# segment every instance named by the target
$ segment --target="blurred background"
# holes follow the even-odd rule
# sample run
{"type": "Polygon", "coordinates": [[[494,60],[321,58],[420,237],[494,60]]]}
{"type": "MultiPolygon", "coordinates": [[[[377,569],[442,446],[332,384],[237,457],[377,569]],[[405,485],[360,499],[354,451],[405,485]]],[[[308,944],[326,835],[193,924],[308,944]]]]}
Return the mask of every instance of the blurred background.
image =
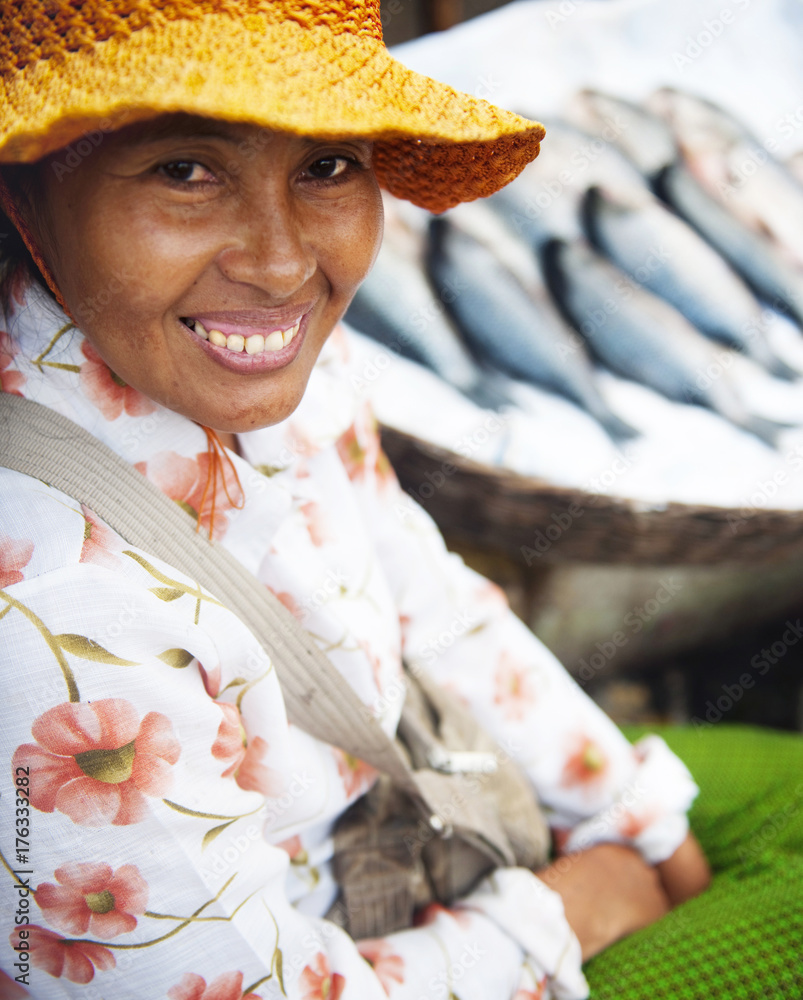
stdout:
{"type": "Polygon", "coordinates": [[[382,423],[385,446],[406,490],[436,519],[454,550],[505,589],[515,610],[619,722],[755,722],[787,729],[803,729],[803,60],[803,2],[795,0],[381,0],[385,40],[408,66],[547,125],[541,156],[501,194],[436,218],[387,198],[385,244],[376,267],[345,319],[358,332],[360,384],[382,423]]]}
{"type": "Polygon", "coordinates": [[[505,0],[382,0],[381,7],[385,41],[388,46],[393,46],[431,32],[445,30],[461,22],[485,13],[504,5],[505,0]]]}

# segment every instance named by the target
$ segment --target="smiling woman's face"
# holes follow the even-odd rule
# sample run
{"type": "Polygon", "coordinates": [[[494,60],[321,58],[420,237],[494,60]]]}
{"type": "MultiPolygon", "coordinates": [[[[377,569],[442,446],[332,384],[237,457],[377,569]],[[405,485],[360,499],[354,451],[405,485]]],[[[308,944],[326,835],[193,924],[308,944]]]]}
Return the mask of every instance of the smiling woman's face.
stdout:
{"type": "Polygon", "coordinates": [[[297,407],[319,352],[373,262],[381,238],[382,202],[370,163],[371,144],[357,140],[322,141],[265,131],[254,127],[175,114],[113,133],[71,173],[52,169],[60,161],[57,153],[42,165],[43,199],[35,230],[61,292],[78,325],[116,375],[152,399],[218,431],[245,431],[281,421],[297,407]]]}

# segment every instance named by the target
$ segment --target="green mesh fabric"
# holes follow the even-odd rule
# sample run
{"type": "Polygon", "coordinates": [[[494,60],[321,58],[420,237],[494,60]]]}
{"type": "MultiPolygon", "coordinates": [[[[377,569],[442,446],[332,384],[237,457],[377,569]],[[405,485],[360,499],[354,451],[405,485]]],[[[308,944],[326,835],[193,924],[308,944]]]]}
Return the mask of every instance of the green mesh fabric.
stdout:
{"type": "MultiPolygon", "coordinates": [[[[585,967],[594,1000],[803,1000],[803,737],[742,726],[719,725],[708,730],[666,729],[660,733],[689,767],[701,790],[690,816],[693,827],[716,873],[710,890],[676,909],[661,921],[608,949],[585,967]]],[[[630,729],[628,735],[635,739],[642,732],[630,729]]]]}

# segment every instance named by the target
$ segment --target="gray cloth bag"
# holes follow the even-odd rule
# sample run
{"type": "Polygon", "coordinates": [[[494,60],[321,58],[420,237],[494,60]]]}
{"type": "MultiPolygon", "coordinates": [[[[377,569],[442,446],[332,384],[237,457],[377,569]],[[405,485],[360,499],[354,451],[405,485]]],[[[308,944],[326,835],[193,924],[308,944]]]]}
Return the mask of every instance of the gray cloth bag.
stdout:
{"type": "Polygon", "coordinates": [[[223,603],[247,625],[274,662],[291,723],[383,772],[373,789],[354,804],[339,821],[336,828],[334,870],[343,894],[330,914],[356,938],[379,936],[410,925],[415,909],[435,899],[446,904],[461,896],[495,867],[519,865],[531,869],[546,863],[550,834],[530,784],[505,751],[489,737],[459,701],[419,671],[407,671],[408,689],[397,738],[390,738],[306,632],[279,600],[229,553],[197,532],[192,517],[104,444],[70,420],[37,403],[12,394],[0,393],[0,465],[39,479],[85,504],[131,544],[152,554],[191,577],[213,595],[227,595],[223,603]]]}

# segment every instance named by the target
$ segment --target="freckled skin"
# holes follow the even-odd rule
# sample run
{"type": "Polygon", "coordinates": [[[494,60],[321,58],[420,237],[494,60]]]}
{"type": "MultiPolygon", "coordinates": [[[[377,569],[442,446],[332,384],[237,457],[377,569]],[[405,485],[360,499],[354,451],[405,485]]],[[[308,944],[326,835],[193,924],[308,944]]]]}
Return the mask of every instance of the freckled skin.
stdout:
{"type": "Polygon", "coordinates": [[[222,432],[239,432],[269,425],[286,418],[298,405],[319,352],[373,263],[381,239],[383,207],[370,162],[371,144],[357,140],[325,141],[268,132],[255,126],[210,121],[186,115],[171,115],[129,127],[111,135],[69,175],[49,168],[60,159],[58,153],[39,168],[43,198],[30,222],[73,317],[102,358],[119,377],[154,400],[198,422],[222,432]],[[234,372],[222,367],[201,350],[179,319],[224,310],[290,309],[303,303],[311,306],[307,330],[298,355],[285,367],[263,372],[234,372]]]}

